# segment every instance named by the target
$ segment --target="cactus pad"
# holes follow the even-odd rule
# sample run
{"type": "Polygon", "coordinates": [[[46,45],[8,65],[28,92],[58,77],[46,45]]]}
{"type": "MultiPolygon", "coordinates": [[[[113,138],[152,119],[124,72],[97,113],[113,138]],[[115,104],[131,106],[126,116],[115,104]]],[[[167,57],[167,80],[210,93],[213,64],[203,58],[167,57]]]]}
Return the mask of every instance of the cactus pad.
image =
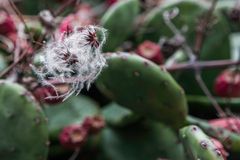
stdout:
{"type": "Polygon", "coordinates": [[[5,160],[46,160],[48,151],[48,131],[47,126],[46,119],[41,109],[31,98],[31,95],[21,86],[17,84],[4,81],[0,81],[0,126],[1,130],[0,135],[1,142],[0,145],[0,159],[5,160]]]}
{"type": "Polygon", "coordinates": [[[97,85],[100,90],[105,94],[114,100],[118,103],[130,109],[139,114],[147,117],[153,119],[166,123],[175,128],[178,128],[183,125],[187,114],[187,108],[186,99],[184,93],[182,89],[166,71],[148,60],[136,55],[132,55],[124,53],[110,55],[108,59],[108,67],[105,68],[99,77],[97,81],[97,85]]]}
{"type": "Polygon", "coordinates": [[[199,127],[192,125],[193,126],[188,126],[181,129],[180,132],[180,136],[181,140],[183,143],[186,153],[187,154],[189,159],[194,160],[224,160],[220,150],[216,147],[210,139],[199,127]]]}

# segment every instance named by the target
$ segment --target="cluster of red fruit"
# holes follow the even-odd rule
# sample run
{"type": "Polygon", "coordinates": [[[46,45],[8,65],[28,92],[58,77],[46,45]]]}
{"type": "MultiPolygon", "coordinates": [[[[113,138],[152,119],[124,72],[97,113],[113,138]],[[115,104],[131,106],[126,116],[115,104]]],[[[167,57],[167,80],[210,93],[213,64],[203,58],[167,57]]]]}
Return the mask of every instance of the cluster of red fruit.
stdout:
{"type": "Polygon", "coordinates": [[[105,123],[102,117],[97,116],[93,117],[86,117],[82,124],[77,124],[66,126],[61,132],[59,136],[59,139],[62,146],[68,149],[70,149],[72,150],[81,148],[86,141],[89,135],[93,135],[98,133],[105,125],[105,123]]]}

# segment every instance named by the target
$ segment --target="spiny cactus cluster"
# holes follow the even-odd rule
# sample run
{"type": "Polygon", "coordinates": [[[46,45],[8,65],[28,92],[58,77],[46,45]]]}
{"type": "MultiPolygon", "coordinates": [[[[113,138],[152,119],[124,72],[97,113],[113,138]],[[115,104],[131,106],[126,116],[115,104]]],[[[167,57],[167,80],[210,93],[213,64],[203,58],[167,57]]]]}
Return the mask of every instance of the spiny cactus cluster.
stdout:
{"type": "Polygon", "coordinates": [[[240,121],[237,116],[240,111],[240,86],[239,59],[232,60],[238,46],[233,46],[231,36],[237,38],[236,32],[240,31],[240,21],[239,3],[232,1],[163,0],[51,0],[45,3],[55,9],[47,10],[42,1],[23,0],[22,2],[0,2],[0,155],[0,160],[78,160],[83,159],[106,160],[237,160],[240,156],[240,121]]]}

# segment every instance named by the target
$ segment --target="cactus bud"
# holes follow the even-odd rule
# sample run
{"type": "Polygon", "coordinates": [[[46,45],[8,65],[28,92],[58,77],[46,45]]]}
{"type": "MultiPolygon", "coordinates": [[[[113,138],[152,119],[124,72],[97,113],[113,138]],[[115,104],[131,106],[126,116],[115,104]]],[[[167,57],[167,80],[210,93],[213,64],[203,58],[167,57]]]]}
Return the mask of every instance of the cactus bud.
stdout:
{"type": "Polygon", "coordinates": [[[36,88],[33,92],[33,94],[38,101],[42,103],[51,104],[56,104],[62,102],[63,98],[61,97],[57,97],[58,94],[52,87],[46,86],[42,87],[40,87],[36,88]],[[48,97],[52,97],[53,98],[48,98],[48,97]]]}
{"type": "Polygon", "coordinates": [[[79,148],[83,145],[87,138],[88,134],[87,130],[84,128],[80,126],[82,125],[78,125],[74,124],[76,125],[70,125],[65,127],[60,134],[59,137],[60,142],[62,146],[68,149],[75,149],[79,148]]]}
{"type": "Polygon", "coordinates": [[[82,125],[83,127],[84,128],[88,130],[89,134],[95,134],[99,132],[105,125],[105,122],[102,117],[98,116],[94,116],[96,117],[87,117],[84,121],[82,125]]]}
{"type": "Polygon", "coordinates": [[[139,45],[136,52],[141,56],[154,62],[158,64],[162,64],[163,62],[163,56],[161,52],[161,49],[159,45],[153,42],[149,41],[144,41],[143,43],[139,45]]]}

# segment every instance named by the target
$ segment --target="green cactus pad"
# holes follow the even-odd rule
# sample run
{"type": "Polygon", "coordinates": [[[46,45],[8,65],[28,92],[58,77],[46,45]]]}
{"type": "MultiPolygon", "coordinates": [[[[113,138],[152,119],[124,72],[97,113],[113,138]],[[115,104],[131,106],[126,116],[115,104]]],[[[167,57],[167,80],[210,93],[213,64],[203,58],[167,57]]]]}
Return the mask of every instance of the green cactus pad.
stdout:
{"type": "Polygon", "coordinates": [[[234,133],[223,128],[218,127],[214,127],[210,125],[205,121],[194,117],[190,117],[190,115],[187,119],[187,120],[189,124],[193,124],[199,126],[204,132],[210,136],[215,138],[221,142],[224,146],[225,148],[234,152],[240,152],[240,135],[236,133],[234,133]]]}
{"type": "Polygon", "coordinates": [[[108,67],[105,68],[99,77],[97,81],[97,86],[105,95],[114,100],[121,105],[126,107],[141,115],[166,123],[174,128],[178,128],[182,126],[185,120],[187,113],[187,108],[186,99],[184,93],[182,89],[166,71],[148,60],[136,55],[132,55],[125,53],[121,53],[119,54],[113,54],[107,59],[108,63],[108,67]]]}
{"type": "Polygon", "coordinates": [[[5,81],[1,81],[0,84],[0,130],[1,128],[0,137],[1,140],[0,145],[0,159],[5,160],[46,160],[48,151],[48,131],[47,126],[46,119],[41,109],[33,100],[30,93],[29,93],[21,86],[17,84],[5,81]]]}
{"type": "MultiPolygon", "coordinates": [[[[184,0],[182,1],[168,4],[158,8],[150,12],[145,21],[145,24],[143,28],[142,33],[139,39],[142,41],[147,39],[153,41],[158,42],[161,37],[166,37],[171,38],[173,35],[172,31],[169,28],[165,23],[163,17],[163,13],[168,10],[172,10],[172,9],[177,7],[179,10],[179,15],[173,19],[173,23],[180,29],[185,26],[187,26],[187,31],[183,34],[186,38],[188,44],[193,48],[195,44],[196,34],[196,29],[200,19],[207,11],[207,6],[202,1],[184,0]]],[[[230,59],[230,45],[228,37],[230,32],[229,26],[227,22],[223,16],[215,11],[214,16],[215,19],[211,21],[216,23],[211,24],[211,28],[207,31],[201,51],[199,54],[199,60],[215,60],[230,59]]],[[[185,71],[187,72],[178,72],[178,74],[174,76],[182,87],[183,87],[187,94],[193,94],[204,95],[201,89],[197,83],[194,77],[194,72],[185,71]]],[[[213,88],[213,84],[216,76],[220,73],[221,69],[213,69],[209,70],[204,70],[202,73],[203,80],[206,82],[207,86],[210,90],[213,88]]]]}
{"type": "Polygon", "coordinates": [[[108,39],[103,49],[105,51],[113,51],[119,46],[123,43],[123,41],[127,39],[133,29],[134,22],[138,14],[140,6],[138,0],[126,0],[118,2],[114,5],[105,13],[101,20],[101,25],[108,30],[108,39]]]}
{"type": "Polygon", "coordinates": [[[194,160],[224,160],[220,150],[216,147],[210,139],[199,127],[193,125],[182,128],[180,131],[180,138],[182,142],[185,149],[187,155],[189,159],[194,160]]]}
{"type": "Polygon", "coordinates": [[[119,129],[107,128],[103,130],[102,139],[102,151],[106,157],[105,159],[118,160],[155,160],[163,158],[174,160],[186,160],[183,150],[183,146],[182,146],[174,132],[170,129],[161,124],[153,123],[148,123],[146,124],[142,124],[132,125],[131,127],[127,127],[123,129],[119,129]]]}
{"type": "Polygon", "coordinates": [[[95,102],[88,98],[83,96],[79,96],[77,97],[73,97],[60,104],[50,106],[45,108],[45,112],[49,120],[49,128],[50,136],[51,140],[57,140],[59,132],[66,126],[71,124],[82,123],[85,118],[89,116],[89,117],[98,115],[100,111],[99,110],[98,106],[95,102]]]}
{"type": "Polygon", "coordinates": [[[113,102],[104,107],[102,113],[107,123],[112,126],[117,127],[123,127],[131,124],[137,122],[140,118],[140,116],[134,113],[130,110],[119,105],[119,104],[113,102]]]}

